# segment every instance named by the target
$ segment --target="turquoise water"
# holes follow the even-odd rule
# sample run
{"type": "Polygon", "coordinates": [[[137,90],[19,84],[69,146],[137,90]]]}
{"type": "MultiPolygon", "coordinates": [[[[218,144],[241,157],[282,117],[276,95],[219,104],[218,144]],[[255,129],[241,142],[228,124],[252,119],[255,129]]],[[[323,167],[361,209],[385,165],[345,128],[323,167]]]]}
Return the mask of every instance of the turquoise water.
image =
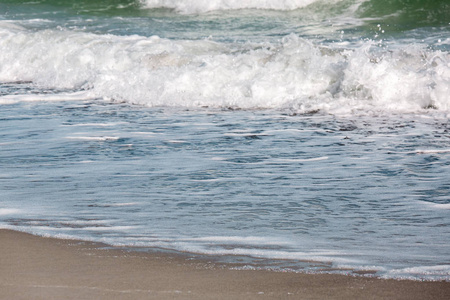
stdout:
{"type": "Polygon", "coordinates": [[[449,110],[450,65],[449,6],[446,1],[365,1],[361,0],[219,1],[205,3],[197,1],[52,1],[0,1],[0,226],[39,235],[98,241],[120,247],[138,247],[150,251],[163,249],[197,255],[211,255],[214,259],[242,263],[242,268],[271,268],[305,272],[365,273],[380,277],[437,280],[449,280],[450,139],[449,110]]]}

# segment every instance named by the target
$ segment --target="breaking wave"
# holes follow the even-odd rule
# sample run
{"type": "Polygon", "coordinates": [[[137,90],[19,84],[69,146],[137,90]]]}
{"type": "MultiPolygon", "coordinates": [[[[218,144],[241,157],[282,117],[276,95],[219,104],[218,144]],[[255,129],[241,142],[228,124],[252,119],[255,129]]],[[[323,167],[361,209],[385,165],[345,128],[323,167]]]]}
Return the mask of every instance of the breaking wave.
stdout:
{"type": "Polygon", "coordinates": [[[0,22],[0,82],[30,81],[37,86],[56,89],[84,90],[92,97],[149,106],[212,107],[227,107],[245,109],[288,109],[298,112],[321,110],[330,112],[379,110],[412,111],[426,109],[449,110],[450,54],[442,51],[428,49],[422,45],[400,47],[389,51],[379,47],[372,41],[363,41],[353,50],[318,46],[293,34],[287,36],[276,43],[223,43],[207,40],[172,40],[156,37],[102,35],[64,30],[49,30],[31,31],[9,22],[0,22]]]}

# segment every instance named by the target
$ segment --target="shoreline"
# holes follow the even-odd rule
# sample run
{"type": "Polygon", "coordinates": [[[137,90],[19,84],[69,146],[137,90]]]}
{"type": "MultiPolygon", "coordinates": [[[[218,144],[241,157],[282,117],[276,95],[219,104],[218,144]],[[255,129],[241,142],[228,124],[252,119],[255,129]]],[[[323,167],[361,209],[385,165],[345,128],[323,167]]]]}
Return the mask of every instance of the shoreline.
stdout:
{"type": "Polygon", "coordinates": [[[266,270],[232,270],[226,264],[214,263],[166,253],[151,253],[111,248],[104,248],[103,244],[73,240],[67,240],[34,236],[30,234],[0,228],[0,299],[197,299],[387,299],[447,299],[450,294],[450,282],[400,280],[350,276],[335,274],[312,274],[281,272],[266,270]]]}

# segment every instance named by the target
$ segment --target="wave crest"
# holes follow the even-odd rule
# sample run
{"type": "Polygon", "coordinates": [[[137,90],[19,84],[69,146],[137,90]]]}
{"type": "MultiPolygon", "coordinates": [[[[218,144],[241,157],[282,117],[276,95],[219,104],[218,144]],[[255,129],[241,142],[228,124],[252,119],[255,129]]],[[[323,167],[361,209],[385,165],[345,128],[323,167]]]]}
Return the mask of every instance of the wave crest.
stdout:
{"type": "Polygon", "coordinates": [[[0,48],[4,50],[0,54],[0,82],[29,81],[37,85],[54,89],[87,89],[95,97],[149,106],[204,107],[252,109],[288,109],[298,112],[321,110],[330,112],[379,110],[396,111],[415,111],[424,109],[449,110],[450,78],[450,55],[446,52],[426,49],[424,45],[410,46],[388,51],[384,50],[371,41],[362,42],[357,49],[335,49],[319,46],[292,34],[275,43],[221,43],[208,40],[172,40],[155,37],[98,35],[89,33],[56,30],[28,31],[0,24],[0,48]]]}
{"type": "MultiPolygon", "coordinates": [[[[293,10],[301,8],[317,2],[323,2],[323,0],[181,0],[183,1],[175,0],[139,0],[145,8],[166,8],[173,9],[179,12],[191,14],[194,13],[202,13],[219,10],[253,9],[287,10],[293,10]]],[[[329,0],[325,2],[340,2],[344,0],[329,0]]]]}

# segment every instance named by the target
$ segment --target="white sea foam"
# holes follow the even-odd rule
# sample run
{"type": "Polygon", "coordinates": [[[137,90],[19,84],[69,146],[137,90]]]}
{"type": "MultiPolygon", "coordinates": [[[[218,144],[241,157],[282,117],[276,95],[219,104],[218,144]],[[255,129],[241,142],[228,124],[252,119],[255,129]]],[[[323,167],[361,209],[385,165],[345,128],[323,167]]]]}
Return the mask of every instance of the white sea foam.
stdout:
{"type": "Polygon", "coordinates": [[[256,237],[251,237],[225,236],[221,237],[183,238],[144,237],[140,237],[138,240],[130,239],[124,243],[118,240],[105,239],[104,242],[117,246],[154,247],[158,248],[173,249],[180,251],[194,253],[210,255],[222,255],[247,256],[257,258],[310,261],[345,264],[354,265],[361,262],[357,259],[351,258],[349,254],[336,250],[318,250],[305,252],[301,251],[288,251],[270,248],[284,246],[288,248],[292,243],[284,239],[256,237]]]}
{"type": "Polygon", "coordinates": [[[123,124],[128,124],[125,122],[112,122],[108,123],[83,123],[79,124],[61,125],[64,126],[81,127],[112,127],[123,124]]]}
{"type": "Polygon", "coordinates": [[[438,203],[435,203],[435,204],[431,206],[438,209],[450,209],[450,203],[442,204],[438,203]]]}
{"type": "Polygon", "coordinates": [[[104,205],[104,206],[111,207],[115,207],[130,206],[134,206],[138,204],[137,202],[126,202],[122,203],[109,203],[104,205]]]}
{"type": "Polygon", "coordinates": [[[295,35],[288,35],[277,43],[255,43],[237,44],[220,43],[208,40],[182,41],[170,40],[157,37],[99,35],[80,32],[51,30],[29,31],[14,27],[10,23],[0,22],[0,47],[4,50],[0,54],[0,82],[30,81],[39,86],[57,89],[84,90],[78,93],[42,95],[11,95],[0,98],[0,103],[19,101],[89,99],[100,98],[149,106],[202,107],[227,107],[245,109],[287,109],[297,112],[322,110],[335,113],[362,112],[374,110],[403,111],[416,111],[431,108],[446,111],[450,110],[450,55],[446,52],[429,50],[419,45],[388,51],[381,51],[371,41],[361,42],[360,47],[353,50],[334,49],[317,46],[295,35]]]}
{"type": "Polygon", "coordinates": [[[293,163],[300,162],[311,162],[316,161],[327,160],[330,158],[326,156],[322,157],[311,158],[303,159],[277,159],[274,161],[279,162],[293,163]]]}
{"type": "Polygon", "coordinates": [[[217,247],[213,249],[192,244],[179,242],[172,246],[174,246],[181,251],[211,255],[224,255],[247,256],[258,258],[278,259],[287,260],[295,260],[308,261],[325,262],[329,263],[331,262],[343,264],[354,264],[359,261],[356,259],[346,258],[342,257],[342,253],[338,251],[324,251],[302,252],[298,251],[292,252],[288,251],[242,247],[230,247],[229,249],[217,247]]]}
{"type": "Polygon", "coordinates": [[[416,279],[421,279],[425,278],[429,280],[448,280],[450,273],[450,265],[446,265],[424,266],[407,268],[390,270],[381,277],[386,278],[391,278],[416,279]]]}
{"type": "Polygon", "coordinates": [[[139,227],[133,226],[93,226],[91,227],[83,227],[83,230],[92,231],[108,231],[106,232],[117,231],[121,232],[126,231],[132,231],[139,227]]]}
{"type": "Polygon", "coordinates": [[[62,221],[58,222],[64,225],[68,225],[70,226],[74,225],[81,226],[91,225],[90,226],[96,225],[94,226],[105,226],[105,224],[108,224],[112,221],[108,220],[101,220],[96,219],[92,220],[78,220],[62,221]]]}
{"type": "Polygon", "coordinates": [[[20,209],[10,208],[0,208],[0,216],[6,215],[17,214],[21,213],[22,211],[20,209]]]}
{"type": "Polygon", "coordinates": [[[426,150],[416,150],[416,152],[414,153],[421,154],[437,154],[446,153],[450,153],[450,149],[428,149],[426,150]]]}
{"type": "Polygon", "coordinates": [[[159,8],[161,7],[173,9],[179,12],[189,14],[198,13],[202,13],[219,10],[255,9],[286,10],[293,10],[305,7],[314,3],[324,3],[333,4],[344,0],[263,0],[180,0],[141,0],[142,6],[149,8],[159,8]]]}
{"type": "Polygon", "coordinates": [[[0,104],[12,104],[20,102],[24,102],[47,101],[76,101],[87,100],[93,98],[90,94],[90,92],[81,91],[81,92],[62,93],[52,94],[32,94],[10,95],[0,96],[0,104]]]}
{"type": "Polygon", "coordinates": [[[238,236],[209,236],[207,237],[192,238],[182,239],[179,240],[183,241],[194,241],[208,243],[218,243],[248,245],[248,244],[257,245],[288,245],[292,244],[284,239],[271,238],[269,239],[265,237],[251,236],[244,236],[246,237],[238,236]]]}
{"type": "Polygon", "coordinates": [[[168,140],[165,142],[173,144],[182,144],[187,143],[186,141],[182,140],[168,140]]]}
{"type": "Polygon", "coordinates": [[[450,203],[437,203],[425,201],[417,201],[417,203],[426,207],[427,208],[432,209],[445,210],[450,209],[450,203]]]}

